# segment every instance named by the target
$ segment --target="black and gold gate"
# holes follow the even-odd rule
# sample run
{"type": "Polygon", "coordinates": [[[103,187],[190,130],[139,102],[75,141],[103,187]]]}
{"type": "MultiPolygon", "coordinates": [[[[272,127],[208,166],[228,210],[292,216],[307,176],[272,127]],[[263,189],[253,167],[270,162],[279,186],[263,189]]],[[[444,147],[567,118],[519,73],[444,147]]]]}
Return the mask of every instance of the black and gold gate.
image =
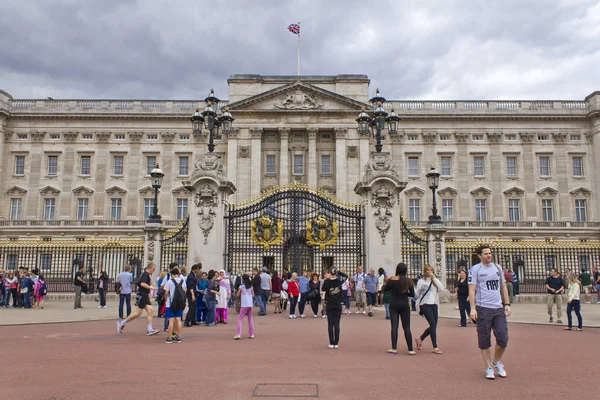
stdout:
{"type": "Polygon", "coordinates": [[[315,271],[319,273],[332,267],[353,271],[357,265],[364,265],[364,220],[360,205],[341,202],[324,192],[301,184],[294,184],[269,189],[259,197],[248,202],[229,205],[227,217],[226,250],[224,256],[225,265],[235,272],[250,272],[252,268],[262,268],[264,265],[281,273],[286,266],[292,272],[315,271]]]}

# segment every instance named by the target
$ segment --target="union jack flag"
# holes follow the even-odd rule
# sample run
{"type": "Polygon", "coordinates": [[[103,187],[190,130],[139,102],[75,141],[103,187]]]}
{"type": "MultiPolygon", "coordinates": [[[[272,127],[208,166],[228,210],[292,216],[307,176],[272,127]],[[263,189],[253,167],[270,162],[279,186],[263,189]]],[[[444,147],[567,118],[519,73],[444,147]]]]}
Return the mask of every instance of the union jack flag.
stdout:
{"type": "Polygon", "coordinates": [[[288,26],[288,30],[294,34],[299,35],[300,35],[300,25],[298,24],[291,24],[288,26]]]}

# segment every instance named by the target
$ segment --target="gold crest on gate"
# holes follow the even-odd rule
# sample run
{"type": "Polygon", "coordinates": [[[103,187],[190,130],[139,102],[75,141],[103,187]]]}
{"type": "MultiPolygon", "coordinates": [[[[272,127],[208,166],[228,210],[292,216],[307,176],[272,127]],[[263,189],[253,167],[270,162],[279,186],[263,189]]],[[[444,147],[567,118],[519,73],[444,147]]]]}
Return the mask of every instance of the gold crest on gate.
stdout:
{"type": "Polygon", "coordinates": [[[307,223],[306,238],[308,245],[319,246],[321,251],[325,249],[325,247],[333,245],[337,242],[338,234],[338,222],[323,215],[319,215],[318,217],[307,223]]]}
{"type": "Polygon", "coordinates": [[[270,247],[281,243],[283,232],[283,222],[277,220],[267,215],[262,215],[262,216],[251,222],[251,228],[252,238],[256,245],[260,245],[263,246],[264,250],[269,250],[270,247]]]}

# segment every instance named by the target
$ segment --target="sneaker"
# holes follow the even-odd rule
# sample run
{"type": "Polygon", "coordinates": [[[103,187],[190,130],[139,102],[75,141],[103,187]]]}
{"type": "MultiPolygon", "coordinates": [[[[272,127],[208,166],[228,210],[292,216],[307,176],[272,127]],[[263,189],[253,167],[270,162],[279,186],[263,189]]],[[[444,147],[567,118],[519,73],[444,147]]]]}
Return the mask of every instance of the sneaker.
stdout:
{"type": "Polygon", "coordinates": [[[365,312],[363,309],[362,314],[366,314],[366,310],[365,312]]]}
{"type": "Polygon", "coordinates": [[[306,315],[302,314],[301,313],[300,318],[305,318],[305,316],[306,315]]]}
{"type": "Polygon", "coordinates": [[[501,361],[500,361],[496,363],[492,362],[492,365],[497,372],[500,377],[505,378],[507,375],[506,370],[505,372],[504,366],[501,361]]]}
{"type": "Polygon", "coordinates": [[[552,323],[553,322],[553,318],[551,315],[549,318],[549,322],[552,323]]]}
{"type": "Polygon", "coordinates": [[[371,313],[370,311],[368,314],[369,317],[372,317],[373,315],[372,311],[371,313]]]}
{"type": "Polygon", "coordinates": [[[293,315],[289,315],[289,319],[293,319],[293,315]]]}
{"type": "Polygon", "coordinates": [[[117,322],[117,329],[119,334],[123,334],[123,327],[122,327],[120,322],[117,322]]]}
{"type": "Polygon", "coordinates": [[[154,329],[150,331],[147,331],[147,336],[153,336],[159,333],[160,331],[156,329],[154,329]]]}
{"type": "Polygon", "coordinates": [[[326,313],[325,315],[322,315],[322,318],[327,318],[327,317],[326,313]]]}
{"type": "Polygon", "coordinates": [[[255,337],[256,336],[253,335],[249,336],[249,339],[254,339],[255,337]]]}
{"type": "Polygon", "coordinates": [[[492,368],[487,368],[486,371],[486,379],[494,380],[495,378],[494,369],[492,368]]]}
{"type": "Polygon", "coordinates": [[[591,304],[591,302],[590,301],[586,301],[585,304],[591,304]]]}
{"type": "Polygon", "coordinates": [[[170,344],[174,343],[173,339],[170,337],[168,337],[165,341],[166,344],[170,344]]]}
{"type": "Polygon", "coordinates": [[[314,318],[318,318],[317,314],[314,314],[314,318]]]}
{"type": "Polygon", "coordinates": [[[339,349],[339,345],[334,345],[334,349],[339,349]]]}
{"type": "Polygon", "coordinates": [[[182,341],[181,337],[178,336],[174,338],[173,341],[173,342],[178,343],[182,343],[182,341]]]}
{"type": "Polygon", "coordinates": [[[356,314],[360,314],[361,313],[359,309],[357,312],[356,310],[356,314]]]}
{"type": "Polygon", "coordinates": [[[99,309],[105,308],[102,306],[98,306],[99,309]]]}
{"type": "Polygon", "coordinates": [[[597,301],[597,304],[600,304],[600,301],[597,301]]]}
{"type": "Polygon", "coordinates": [[[329,349],[333,349],[334,347],[334,345],[330,344],[328,346],[329,349]]]}
{"type": "Polygon", "coordinates": [[[242,338],[238,335],[236,335],[235,337],[234,335],[234,340],[239,340],[242,338]]]}
{"type": "Polygon", "coordinates": [[[562,324],[562,320],[559,319],[555,322],[557,322],[557,324],[562,324]]]}

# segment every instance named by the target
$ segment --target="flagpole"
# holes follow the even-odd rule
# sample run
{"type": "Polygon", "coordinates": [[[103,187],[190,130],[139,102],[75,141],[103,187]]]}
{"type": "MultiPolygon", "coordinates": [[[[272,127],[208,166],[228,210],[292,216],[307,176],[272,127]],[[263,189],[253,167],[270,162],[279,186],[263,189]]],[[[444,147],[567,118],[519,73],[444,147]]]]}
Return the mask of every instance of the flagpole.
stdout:
{"type": "MultiPolygon", "coordinates": [[[[299,77],[300,75],[300,31],[297,36],[298,36],[297,41],[297,73],[299,77]]],[[[300,21],[298,21],[298,25],[300,28],[300,21]]]]}

